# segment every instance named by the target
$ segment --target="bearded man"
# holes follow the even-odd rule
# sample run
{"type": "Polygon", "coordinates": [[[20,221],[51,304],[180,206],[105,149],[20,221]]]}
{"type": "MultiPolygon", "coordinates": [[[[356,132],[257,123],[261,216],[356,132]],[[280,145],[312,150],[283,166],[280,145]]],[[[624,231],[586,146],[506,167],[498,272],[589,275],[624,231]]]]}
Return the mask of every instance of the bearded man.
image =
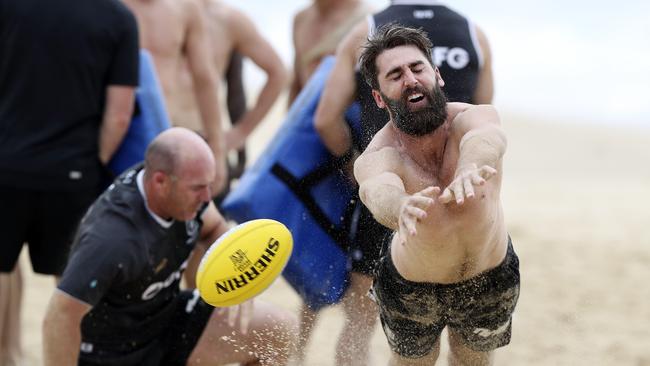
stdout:
{"type": "Polygon", "coordinates": [[[506,148],[506,137],[500,126],[499,116],[492,106],[447,102],[441,87],[445,84],[431,59],[431,43],[424,32],[392,24],[382,28],[366,43],[360,60],[361,70],[372,91],[376,105],[389,111],[390,121],[375,136],[368,147],[355,163],[355,176],[360,185],[360,197],[377,221],[395,231],[382,244],[383,254],[376,269],[372,292],[380,309],[380,318],[393,354],[390,365],[433,365],[438,357],[441,331],[448,327],[450,349],[449,365],[491,365],[493,349],[507,345],[511,336],[512,316],[519,294],[519,272],[518,259],[506,230],[500,196],[502,176],[502,161],[506,148]]]}

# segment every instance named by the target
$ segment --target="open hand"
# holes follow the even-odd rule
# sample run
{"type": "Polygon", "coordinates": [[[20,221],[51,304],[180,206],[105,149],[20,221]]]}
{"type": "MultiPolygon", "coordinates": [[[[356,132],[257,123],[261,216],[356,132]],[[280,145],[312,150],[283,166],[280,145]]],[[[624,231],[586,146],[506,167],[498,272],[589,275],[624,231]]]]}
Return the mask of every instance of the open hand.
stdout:
{"type": "Polygon", "coordinates": [[[228,325],[232,328],[238,330],[243,334],[247,334],[250,323],[253,317],[254,311],[254,300],[252,299],[240,304],[223,308],[218,309],[219,312],[226,313],[228,325]]]}
{"type": "Polygon", "coordinates": [[[459,205],[463,204],[466,199],[472,199],[475,195],[474,186],[479,186],[484,185],[486,181],[492,177],[497,173],[496,169],[486,165],[479,168],[475,164],[471,164],[468,168],[462,169],[458,171],[456,176],[454,179],[439,197],[439,201],[444,204],[451,202],[453,199],[459,205]]]}
{"type": "Polygon", "coordinates": [[[405,244],[406,240],[405,235],[413,236],[417,234],[416,227],[416,223],[423,219],[427,216],[426,210],[435,202],[435,197],[437,197],[440,192],[440,188],[431,186],[405,198],[400,208],[400,212],[398,221],[399,225],[400,241],[405,244]]]}
{"type": "Polygon", "coordinates": [[[225,138],[224,138],[226,146],[226,152],[230,152],[232,150],[239,150],[245,147],[246,143],[247,135],[239,128],[235,125],[229,130],[225,132],[225,138]]]}

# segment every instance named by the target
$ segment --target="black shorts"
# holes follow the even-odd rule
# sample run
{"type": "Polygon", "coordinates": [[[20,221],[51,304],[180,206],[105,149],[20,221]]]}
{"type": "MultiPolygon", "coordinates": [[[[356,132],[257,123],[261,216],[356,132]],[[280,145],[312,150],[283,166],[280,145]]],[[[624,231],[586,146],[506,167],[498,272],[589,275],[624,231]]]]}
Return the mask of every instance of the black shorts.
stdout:
{"type": "Polygon", "coordinates": [[[386,237],[392,234],[392,230],[384,226],[375,220],[372,214],[364,204],[356,197],[354,203],[358,205],[357,209],[358,213],[357,224],[356,228],[353,227],[356,231],[348,252],[348,256],[349,266],[352,272],[354,272],[372,276],[375,268],[379,260],[382,247],[386,237]]]}
{"type": "Polygon", "coordinates": [[[66,264],[71,244],[80,219],[94,200],[98,193],[97,189],[69,192],[56,192],[38,191],[4,186],[0,186],[0,202],[2,203],[0,211],[0,232],[2,236],[0,247],[0,272],[9,272],[13,270],[24,243],[28,243],[28,247],[33,270],[38,273],[52,275],[61,275],[66,264]]]}
{"type": "Polygon", "coordinates": [[[91,366],[142,366],[184,366],[200,338],[211,316],[214,307],[207,304],[201,299],[197,290],[187,290],[180,293],[176,299],[176,309],[168,327],[162,335],[146,344],[141,344],[134,348],[129,343],[106,346],[100,346],[96,344],[82,343],[79,361],[78,365],[91,366]],[[84,353],[84,348],[93,351],[84,353]]]}
{"type": "Polygon", "coordinates": [[[506,345],[510,342],[512,314],[518,299],[520,280],[518,258],[509,240],[506,257],[500,265],[465,281],[452,284],[443,284],[415,282],[404,279],[395,268],[389,251],[383,256],[377,269],[377,275],[373,285],[373,293],[380,309],[380,318],[389,344],[392,350],[401,356],[409,358],[420,358],[430,353],[445,326],[448,326],[461,336],[467,346],[475,351],[486,352],[506,345]]]}

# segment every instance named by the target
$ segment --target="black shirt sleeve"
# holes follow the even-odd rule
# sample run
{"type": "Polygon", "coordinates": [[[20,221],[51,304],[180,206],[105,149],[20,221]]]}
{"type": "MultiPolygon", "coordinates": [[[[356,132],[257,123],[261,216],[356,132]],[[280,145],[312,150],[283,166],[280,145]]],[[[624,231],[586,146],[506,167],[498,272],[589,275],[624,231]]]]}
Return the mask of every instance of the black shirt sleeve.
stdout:
{"type": "Polygon", "coordinates": [[[134,256],[127,249],[129,243],[115,237],[108,240],[106,236],[102,237],[89,233],[81,235],[71,254],[69,261],[58,287],[62,291],[92,306],[97,305],[111,287],[126,282],[131,275],[130,270],[134,268],[134,256]]]}
{"type": "Polygon", "coordinates": [[[120,25],[117,40],[117,45],[109,71],[107,81],[108,85],[115,85],[138,86],[139,50],[139,46],[137,22],[133,14],[129,12],[125,12],[120,25]]]}

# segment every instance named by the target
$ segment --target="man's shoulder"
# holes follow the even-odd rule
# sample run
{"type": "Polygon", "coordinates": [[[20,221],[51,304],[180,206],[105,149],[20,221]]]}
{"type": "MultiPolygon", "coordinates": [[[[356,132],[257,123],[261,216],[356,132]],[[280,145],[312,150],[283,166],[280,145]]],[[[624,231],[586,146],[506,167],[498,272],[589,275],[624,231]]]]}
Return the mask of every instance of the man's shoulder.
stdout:
{"type": "Polygon", "coordinates": [[[475,129],[479,129],[488,126],[493,126],[500,125],[500,122],[497,110],[492,104],[477,104],[459,103],[448,103],[447,107],[448,113],[448,119],[451,121],[450,126],[450,134],[460,137],[469,131],[475,129]]]}
{"type": "Polygon", "coordinates": [[[363,153],[362,156],[370,158],[373,161],[377,160],[384,161],[387,159],[391,160],[399,158],[400,154],[395,143],[395,135],[388,122],[379,132],[377,132],[363,153]]]}
{"type": "Polygon", "coordinates": [[[311,18],[315,17],[315,8],[313,4],[305,7],[301,9],[294,15],[293,20],[294,26],[303,25],[311,18]]]}
{"type": "Polygon", "coordinates": [[[134,169],[130,169],[116,179],[96,201],[91,207],[87,215],[89,220],[91,219],[102,227],[108,227],[110,230],[119,228],[125,230],[137,226],[142,219],[142,215],[144,204],[143,198],[137,187],[136,178],[138,170],[134,169]]]}

